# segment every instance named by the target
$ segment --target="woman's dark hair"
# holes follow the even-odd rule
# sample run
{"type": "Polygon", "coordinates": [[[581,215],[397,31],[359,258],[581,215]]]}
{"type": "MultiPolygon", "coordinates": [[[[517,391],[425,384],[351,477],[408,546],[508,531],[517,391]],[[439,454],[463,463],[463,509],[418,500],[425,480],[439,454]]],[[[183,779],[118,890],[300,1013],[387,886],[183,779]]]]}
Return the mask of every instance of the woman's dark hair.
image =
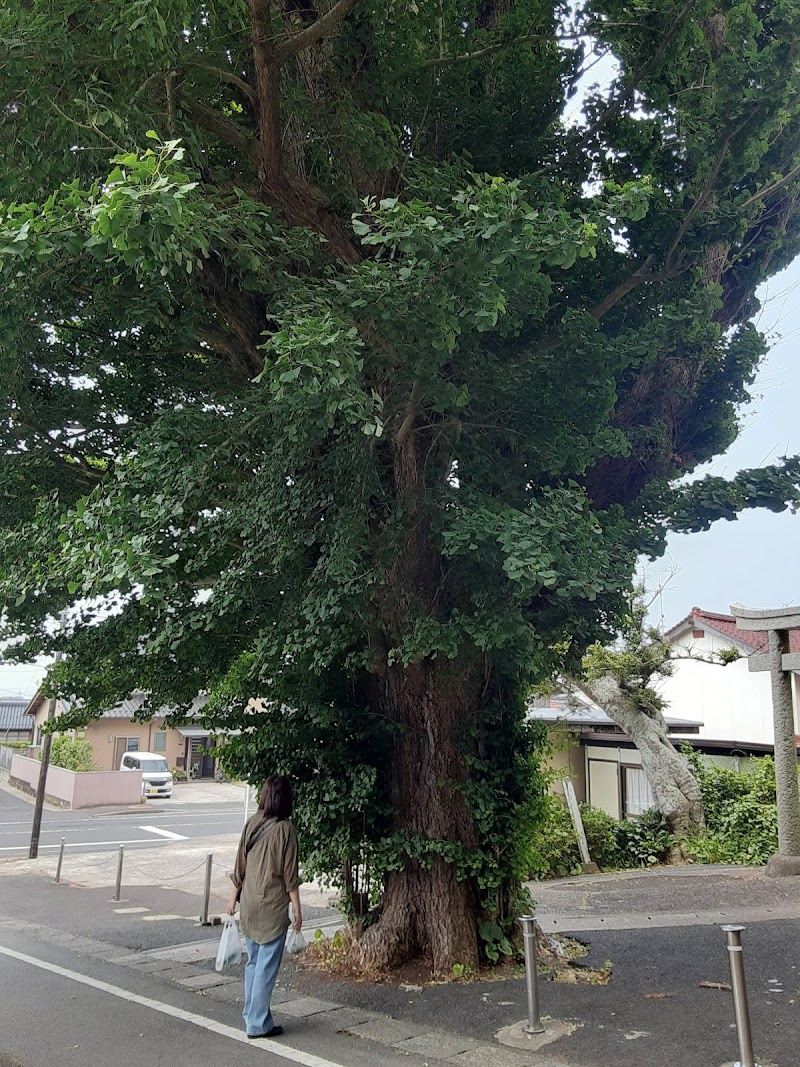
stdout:
{"type": "Polygon", "coordinates": [[[287,819],[291,816],[293,808],[292,789],[290,778],[284,776],[274,775],[267,778],[263,787],[259,803],[259,807],[264,813],[267,818],[276,818],[281,821],[287,819]]]}

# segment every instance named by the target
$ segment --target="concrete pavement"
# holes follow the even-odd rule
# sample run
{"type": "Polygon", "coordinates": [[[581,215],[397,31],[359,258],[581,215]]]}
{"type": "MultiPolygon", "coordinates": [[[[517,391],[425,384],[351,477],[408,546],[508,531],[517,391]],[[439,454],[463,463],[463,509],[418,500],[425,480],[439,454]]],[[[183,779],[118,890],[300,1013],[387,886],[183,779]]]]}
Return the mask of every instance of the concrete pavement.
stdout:
{"type": "MultiPolygon", "coordinates": [[[[497,1045],[494,1034],[525,1016],[525,986],[521,978],[454,984],[423,985],[335,981],[317,971],[288,960],[282,968],[275,1016],[301,1034],[304,1027],[373,1044],[375,1065],[383,1052],[422,1055],[428,1064],[444,1062],[450,1067],[642,1067],[717,1067],[737,1054],[731,995],[722,985],[728,980],[727,955],[719,923],[753,912],[743,939],[757,1054],[776,1067],[796,1067],[800,1042],[800,896],[796,879],[766,879],[759,870],[695,868],[549,882],[533,887],[544,925],[580,936],[591,946],[586,964],[598,969],[610,960],[613,975],[608,985],[568,984],[541,979],[542,1013],[567,1021],[567,1034],[544,1049],[524,1053],[497,1045]]],[[[0,864],[0,912],[8,918],[0,928],[0,946],[10,931],[99,957],[119,968],[194,994],[239,1009],[239,972],[220,976],[213,971],[214,935],[194,924],[199,890],[184,878],[182,889],[147,879],[163,870],[164,856],[188,860],[187,848],[201,856],[214,839],[143,851],[136,856],[152,866],[141,873],[143,884],[125,886],[125,901],[113,905],[104,876],[95,872],[96,888],[51,885],[41,861],[36,876],[20,862],[0,864]]],[[[309,930],[335,918],[324,890],[305,902],[309,930]]]]}
{"type": "MultiPolygon", "coordinates": [[[[230,891],[230,873],[233,868],[238,841],[238,832],[197,838],[193,840],[141,844],[135,851],[124,850],[122,883],[123,897],[133,898],[137,889],[144,887],[160,887],[164,901],[169,900],[169,894],[177,892],[201,897],[203,893],[207,855],[212,854],[211,911],[222,912],[230,891]]],[[[75,852],[67,847],[62,865],[61,880],[68,885],[91,889],[115,887],[118,855],[117,849],[92,852],[82,850],[75,852]]],[[[29,875],[49,881],[54,880],[57,864],[57,853],[51,849],[35,860],[14,858],[0,860],[0,894],[3,879],[29,875]]],[[[303,884],[302,891],[303,907],[329,907],[333,895],[322,886],[310,882],[303,884]]]]}
{"type": "Polygon", "coordinates": [[[700,926],[736,922],[757,922],[774,919],[800,919],[800,886],[797,878],[767,879],[760,868],[694,865],[554,880],[529,884],[543,928],[548,932],[588,933],[592,931],[700,926]]]}
{"type": "MultiPolygon", "coordinates": [[[[241,1045],[241,974],[219,975],[211,968],[215,941],[197,941],[148,952],[129,953],[118,944],[105,942],[93,936],[77,936],[46,924],[0,916],[0,997],[9,990],[8,1004],[20,1003],[20,1015],[8,1014],[9,1024],[0,1029],[0,1049],[34,1067],[58,1060],[72,1067],[96,1061],[107,1067],[127,1067],[142,1055],[148,1061],[190,1065],[182,1056],[180,1026],[158,1050],[150,1044],[150,1013],[172,1016],[241,1045]],[[121,1011],[125,1026],[122,1033],[140,1033],[123,1055],[117,1037],[116,1012],[121,1011]],[[70,1009],[46,1013],[30,1006],[44,1003],[64,1005],[69,1001],[70,1009]],[[92,1000],[76,1014],[73,1003],[83,1004],[86,989],[93,991],[92,1000]],[[190,1004],[186,996],[204,998],[190,1004]],[[34,1050],[39,1058],[26,1060],[34,1050]],[[98,1049],[108,1058],[98,1058],[98,1049]]],[[[208,1050],[196,1062],[272,1064],[285,1059],[312,1067],[393,1067],[401,1062],[410,1067],[565,1067],[563,1061],[501,1048],[490,1039],[477,1039],[430,1024],[392,1018],[359,1005],[349,1006],[297,992],[293,987],[291,963],[282,970],[273,1000],[275,1018],[284,1026],[285,1036],[278,1041],[257,1043],[267,1056],[259,1060],[234,1059],[226,1052],[213,1058],[208,1050]]]]}

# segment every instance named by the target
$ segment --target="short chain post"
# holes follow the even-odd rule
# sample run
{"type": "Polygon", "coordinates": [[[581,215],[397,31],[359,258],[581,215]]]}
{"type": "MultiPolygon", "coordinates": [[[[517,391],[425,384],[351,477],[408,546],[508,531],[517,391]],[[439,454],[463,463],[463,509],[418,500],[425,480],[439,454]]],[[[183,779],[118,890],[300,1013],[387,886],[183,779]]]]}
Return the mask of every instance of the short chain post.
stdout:
{"type": "Polygon", "coordinates": [[[119,849],[118,858],[116,880],[115,891],[113,901],[119,902],[121,898],[121,888],[123,867],[124,851],[124,846],[121,845],[119,849]]]}
{"type": "Polygon", "coordinates": [[[204,926],[209,925],[209,916],[213,855],[209,853],[207,856],[206,865],[203,908],[199,923],[204,926]]]}
{"type": "Polygon", "coordinates": [[[60,883],[65,844],[65,839],[62,835],[59,852],[55,877],[55,882],[60,883]]]}
{"type": "Polygon", "coordinates": [[[743,958],[743,952],[741,935],[745,927],[740,925],[723,925],[721,928],[726,934],[730,968],[736,1027],[740,1053],[740,1060],[733,1067],[756,1067],[754,1055],[743,958]]]}
{"type": "Polygon", "coordinates": [[[546,1031],[541,1021],[539,1003],[536,940],[536,915],[525,915],[520,918],[523,934],[523,942],[525,965],[528,1009],[528,1018],[523,1027],[525,1034],[540,1034],[546,1031]]]}

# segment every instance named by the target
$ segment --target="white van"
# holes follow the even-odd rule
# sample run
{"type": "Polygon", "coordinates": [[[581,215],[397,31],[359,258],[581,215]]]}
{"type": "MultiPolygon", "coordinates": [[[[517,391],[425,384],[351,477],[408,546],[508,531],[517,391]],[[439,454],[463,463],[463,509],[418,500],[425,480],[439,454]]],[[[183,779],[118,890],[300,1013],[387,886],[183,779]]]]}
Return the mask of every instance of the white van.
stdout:
{"type": "Polygon", "coordinates": [[[170,771],[166,758],[158,754],[140,751],[126,752],[120,763],[120,770],[142,771],[142,795],[147,798],[171,798],[173,791],[173,777],[170,771]]]}

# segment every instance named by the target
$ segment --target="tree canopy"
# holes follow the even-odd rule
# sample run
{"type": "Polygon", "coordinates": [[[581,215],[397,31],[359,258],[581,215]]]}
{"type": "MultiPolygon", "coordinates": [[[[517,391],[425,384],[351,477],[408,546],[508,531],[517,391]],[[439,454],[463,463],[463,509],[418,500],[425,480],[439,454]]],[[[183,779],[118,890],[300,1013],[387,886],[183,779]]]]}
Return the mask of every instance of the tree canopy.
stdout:
{"type": "Polygon", "coordinates": [[[521,851],[541,793],[522,705],[528,686],[616,632],[639,554],[660,552],[668,529],[701,529],[746,507],[796,505],[800,470],[797,459],[725,480],[680,480],[729,445],[765,345],[753,323],[757,286],[798,252],[799,0],[597,0],[583,4],[540,1],[235,0],[218,6],[190,0],[25,0],[0,12],[0,524],[2,631],[23,658],[59,647],[68,653],[49,681],[90,715],[137,687],[180,709],[204,688],[212,723],[239,731],[228,749],[231,766],[255,776],[272,768],[297,775],[307,869],[337,876],[366,929],[356,948],[363,963],[382,966],[425,951],[438,971],[467,963],[512,920],[521,851]],[[614,65],[610,86],[590,87],[597,56],[614,65]]]}

